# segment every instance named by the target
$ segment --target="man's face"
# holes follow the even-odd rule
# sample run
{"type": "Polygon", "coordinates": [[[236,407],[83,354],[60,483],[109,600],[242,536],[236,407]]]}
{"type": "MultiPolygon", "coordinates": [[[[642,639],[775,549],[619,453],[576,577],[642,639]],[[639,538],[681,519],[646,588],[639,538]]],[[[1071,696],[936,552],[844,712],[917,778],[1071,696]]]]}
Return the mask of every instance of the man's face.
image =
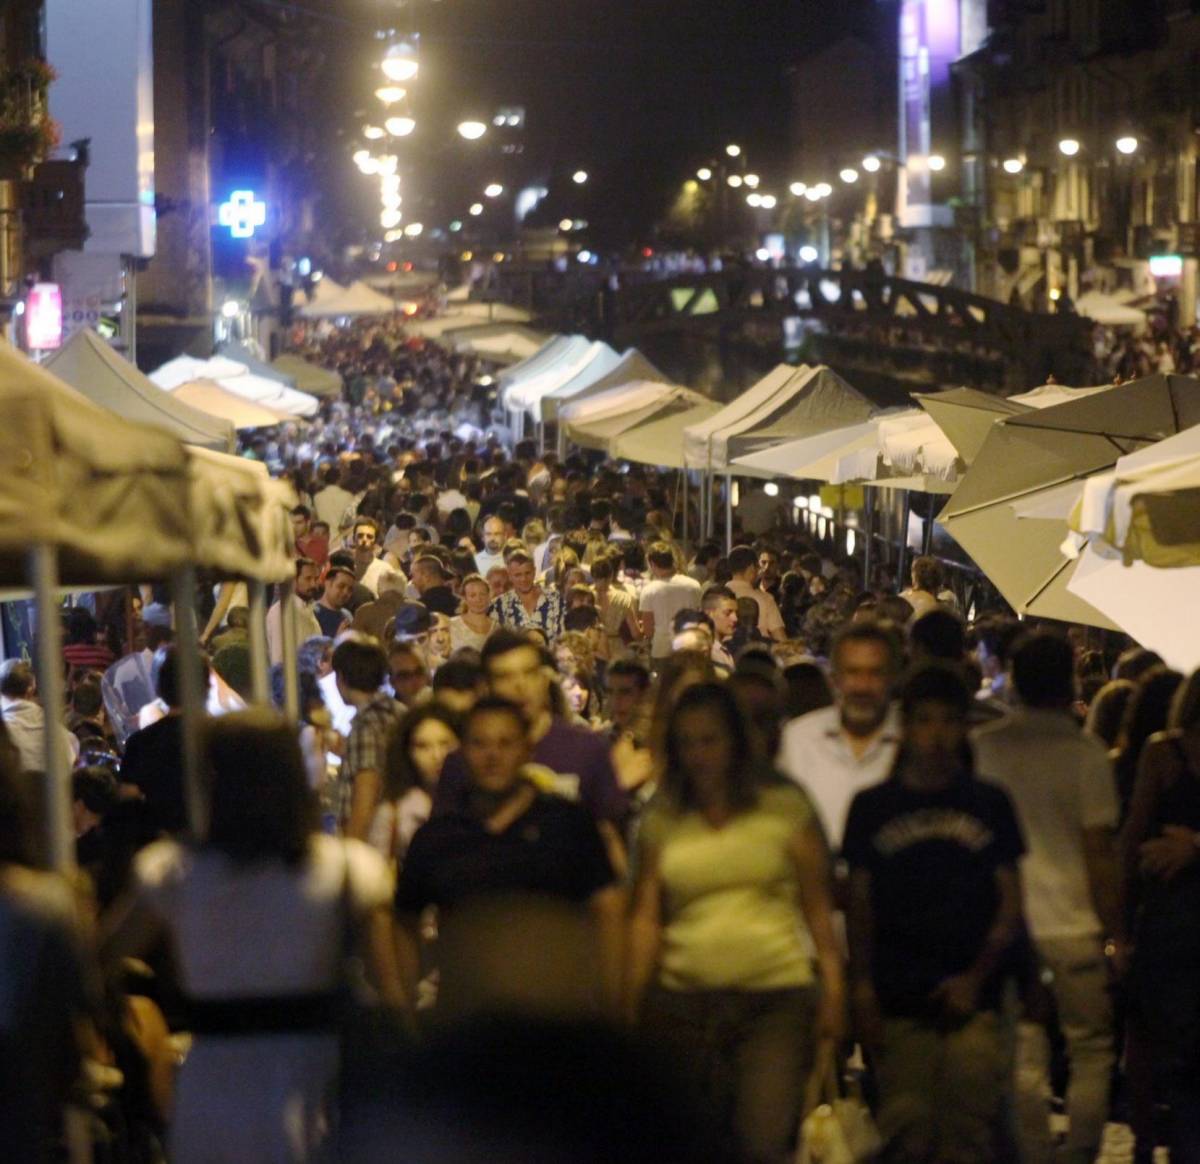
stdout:
{"type": "Polygon", "coordinates": [[[635,675],[609,675],[607,686],[608,696],[608,705],[614,725],[621,729],[626,729],[638,709],[642,696],[642,689],[635,675]]]}
{"type": "Polygon", "coordinates": [[[735,599],[727,598],[721,598],[716,605],[709,612],[714,624],[717,640],[722,641],[732,636],[736,629],[738,623],[737,612],[737,603],[735,599]]]}
{"type": "Polygon", "coordinates": [[[389,675],[393,692],[400,701],[411,706],[419,694],[428,684],[428,673],[423,660],[418,651],[404,651],[389,657],[389,675]]]}
{"type": "Polygon", "coordinates": [[[294,536],[297,540],[303,537],[309,532],[311,519],[305,515],[291,514],[291,520],[294,536]]]}
{"type": "Polygon", "coordinates": [[[758,569],[760,578],[768,581],[772,581],[778,578],[778,561],[777,556],[769,552],[764,552],[759,556],[758,563],[758,569]]]}
{"type": "Polygon", "coordinates": [[[424,593],[438,584],[439,580],[435,575],[433,570],[426,564],[418,563],[413,566],[411,576],[413,584],[419,592],[424,593]]]}
{"type": "Polygon", "coordinates": [[[490,518],[485,521],[483,528],[483,538],[486,551],[490,554],[498,554],[502,550],[506,536],[504,523],[498,518],[490,518]]]}
{"type": "Polygon", "coordinates": [[[540,652],[532,645],[511,650],[490,660],[488,664],[488,680],[493,694],[518,704],[530,719],[536,718],[547,708],[549,679],[543,667],[540,652]]]}
{"type": "Polygon", "coordinates": [[[520,594],[527,594],[533,589],[535,578],[535,568],[531,562],[511,562],[508,566],[509,577],[514,590],[520,594]]]}
{"type": "Polygon", "coordinates": [[[353,595],[355,581],[351,576],[343,572],[339,572],[326,579],[324,599],[325,604],[334,609],[342,609],[349,603],[353,595]]]}
{"type": "Polygon", "coordinates": [[[472,782],[480,789],[495,793],[506,792],[514,786],[519,778],[521,767],[528,759],[529,743],[520,723],[512,714],[502,711],[490,711],[471,718],[463,743],[463,751],[472,782]]]}
{"type": "Polygon", "coordinates": [[[373,526],[365,525],[359,525],[354,528],[353,534],[355,554],[364,558],[374,557],[376,542],[376,532],[373,526]]]}
{"type": "Polygon", "coordinates": [[[924,700],[914,707],[905,726],[905,744],[930,769],[951,776],[961,763],[966,734],[966,722],[954,707],[934,700],[924,700]]]}
{"type": "Polygon", "coordinates": [[[307,564],[298,571],[295,583],[295,591],[298,597],[305,601],[312,601],[320,593],[319,568],[314,564],[307,564]]]}
{"type": "Polygon", "coordinates": [[[866,736],[875,731],[886,716],[892,678],[889,652],[882,643],[852,640],[842,643],[836,653],[832,673],[833,686],[838,695],[842,725],[853,735],[866,736]]]}

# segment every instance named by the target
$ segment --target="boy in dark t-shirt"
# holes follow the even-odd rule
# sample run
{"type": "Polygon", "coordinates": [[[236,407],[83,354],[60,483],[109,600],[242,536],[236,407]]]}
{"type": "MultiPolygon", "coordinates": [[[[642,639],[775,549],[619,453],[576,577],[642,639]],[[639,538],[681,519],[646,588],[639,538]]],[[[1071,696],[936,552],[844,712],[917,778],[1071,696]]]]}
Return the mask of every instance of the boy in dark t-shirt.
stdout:
{"type": "Polygon", "coordinates": [[[970,692],[956,671],[944,664],[932,664],[912,674],[903,689],[904,735],[894,771],[887,781],[858,793],[851,806],[842,851],[850,867],[849,919],[854,1008],[860,1036],[871,1054],[880,1089],[879,1126],[895,1160],[993,1160],[1003,1097],[1010,1084],[998,1010],[1006,963],[1022,917],[1017,861],[1025,849],[1011,804],[1002,789],[973,778],[966,743],[970,692]]]}

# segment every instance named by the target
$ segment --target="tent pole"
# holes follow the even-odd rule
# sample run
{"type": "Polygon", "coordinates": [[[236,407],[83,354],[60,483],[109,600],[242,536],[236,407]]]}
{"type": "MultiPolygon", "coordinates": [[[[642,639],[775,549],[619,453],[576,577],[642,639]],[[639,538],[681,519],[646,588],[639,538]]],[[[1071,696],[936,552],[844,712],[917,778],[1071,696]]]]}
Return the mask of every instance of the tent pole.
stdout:
{"type": "Polygon", "coordinates": [[[901,590],[907,587],[907,576],[905,570],[908,547],[908,534],[911,512],[911,490],[905,490],[905,496],[900,535],[899,558],[897,569],[897,585],[901,590]]]}
{"type": "Polygon", "coordinates": [[[545,426],[544,421],[539,420],[536,425],[536,429],[538,441],[538,447],[539,455],[544,455],[545,451],[545,426]]]}
{"type": "Polygon", "coordinates": [[[731,552],[732,546],[733,526],[732,517],[733,513],[732,496],[732,476],[726,472],[725,479],[725,551],[727,556],[731,552]]]}
{"type": "Polygon", "coordinates": [[[688,505],[689,491],[688,471],[684,467],[681,471],[681,481],[680,486],[682,494],[682,545],[686,552],[690,544],[689,532],[689,509],[688,505]]]}
{"type": "Polygon", "coordinates": [[[871,488],[865,488],[865,524],[864,567],[863,588],[867,590],[871,589],[871,577],[873,560],[875,515],[875,490],[871,488]]]}
{"type": "Polygon", "coordinates": [[[249,639],[252,691],[253,701],[260,706],[269,707],[271,703],[268,656],[265,625],[266,613],[266,585],[260,580],[249,580],[248,587],[250,606],[249,639]]]}
{"type": "MultiPolygon", "coordinates": [[[[933,541],[933,532],[934,520],[931,512],[924,518],[923,529],[923,554],[928,555],[931,553],[933,541]]],[[[927,508],[931,511],[933,506],[927,504],[927,508]]],[[[925,499],[928,501],[928,494],[925,499]]]]}
{"type": "Polygon", "coordinates": [[[172,579],[175,620],[177,663],[179,671],[179,687],[182,705],[184,791],[190,832],[194,838],[203,838],[207,829],[207,805],[200,778],[200,737],[207,695],[201,684],[202,671],[194,604],[195,588],[195,567],[187,563],[176,571],[172,579]]]}
{"type": "Polygon", "coordinates": [[[294,580],[289,580],[280,585],[281,646],[284,686],[284,710],[289,720],[294,724],[299,723],[300,713],[299,685],[297,655],[298,651],[297,638],[298,634],[294,598],[294,580]]]}
{"type": "Polygon", "coordinates": [[[30,550],[29,569],[32,578],[37,614],[37,679],[43,711],[46,766],[44,793],[46,859],[53,869],[65,873],[74,868],[75,860],[70,789],[70,773],[61,720],[64,703],[64,681],[61,639],[61,623],[56,601],[58,582],[58,558],[56,546],[38,543],[30,550]]]}

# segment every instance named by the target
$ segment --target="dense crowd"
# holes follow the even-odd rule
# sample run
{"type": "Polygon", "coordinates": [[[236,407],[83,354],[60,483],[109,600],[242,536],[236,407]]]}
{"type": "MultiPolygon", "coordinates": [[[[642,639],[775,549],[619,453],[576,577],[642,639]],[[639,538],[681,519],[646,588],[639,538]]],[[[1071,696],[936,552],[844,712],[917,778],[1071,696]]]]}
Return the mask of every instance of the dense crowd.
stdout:
{"type": "Polygon", "coordinates": [[[266,630],[276,695],[282,704],[284,617],[299,627],[300,730],[276,710],[250,706],[249,603],[234,584],[198,596],[210,712],[203,737],[202,821],[183,778],[183,673],[164,593],[142,595],[132,649],[120,658],[86,608],[69,611],[65,652],[79,886],[39,873],[38,828],[27,813],[44,764],[44,716],[31,667],[14,659],[0,667],[4,738],[0,768],[0,1133],[9,1159],[57,1159],[62,1103],[81,1105],[99,1159],[184,1161],[415,1160],[790,1160],[803,1124],[805,1158],[927,1162],[1093,1160],[1110,1117],[1133,1123],[1140,1161],[1165,1141],[1175,1162],[1200,1160],[1200,685],[1117,637],[978,611],[966,622],[935,558],[917,558],[899,594],[884,563],[872,578],[765,504],[736,513],[732,549],[687,537],[667,471],[507,445],[487,368],[384,323],[297,332],[292,345],[343,374],[347,391],[309,427],[282,429],[249,447],[297,487],[295,586],[269,607],[266,630]],[[856,1130],[857,1155],[832,1157],[831,1141],[856,1130]]]}

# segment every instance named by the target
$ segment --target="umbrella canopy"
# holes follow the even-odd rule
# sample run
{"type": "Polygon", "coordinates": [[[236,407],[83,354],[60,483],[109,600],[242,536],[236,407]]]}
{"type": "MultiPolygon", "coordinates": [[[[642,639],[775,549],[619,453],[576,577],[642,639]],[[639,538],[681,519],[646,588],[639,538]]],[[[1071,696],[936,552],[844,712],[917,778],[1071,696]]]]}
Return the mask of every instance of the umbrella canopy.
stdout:
{"type": "Polygon", "coordinates": [[[79,329],[41,365],[96,404],[125,419],[154,425],[167,431],[178,440],[218,451],[230,451],[237,445],[234,427],[227,419],[192,406],[184,400],[166,394],[91,329],[79,329]]]}
{"type": "Polygon", "coordinates": [[[222,345],[217,350],[217,354],[242,364],[252,373],[261,377],[278,381],[291,388],[297,388],[294,378],[278,367],[262,359],[249,343],[242,341],[222,345]]]}
{"type": "Polygon", "coordinates": [[[289,377],[298,390],[319,397],[341,395],[343,382],[339,373],[310,362],[294,354],[284,353],[272,360],[272,366],[289,377]]]}
{"type": "Polygon", "coordinates": [[[607,451],[617,436],[662,413],[667,404],[682,400],[690,405],[705,402],[705,398],[685,388],[651,381],[637,381],[581,401],[571,401],[560,410],[559,423],[565,436],[580,447],[607,451]]]}
{"type": "Polygon", "coordinates": [[[669,468],[686,468],[683,443],[685,431],[691,426],[701,425],[722,411],[722,406],[717,402],[705,399],[680,398],[660,405],[645,415],[633,426],[623,431],[612,440],[608,450],[611,457],[669,468]]]}
{"type": "Polygon", "coordinates": [[[1113,467],[1121,456],[1200,422],[1200,381],[1177,376],[1158,375],[1059,404],[995,421],[974,462],[939,519],[1018,612],[1111,627],[1113,622],[1067,587],[1076,564],[1059,552],[1065,528],[1060,518],[1020,517],[1014,508],[1113,467]]]}
{"type": "Polygon", "coordinates": [[[0,431],[0,455],[6,470],[0,474],[0,579],[11,585],[25,582],[24,558],[32,543],[47,543],[60,549],[59,576],[65,585],[162,578],[190,557],[186,465],[183,446],[160,428],[123,420],[98,406],[0,340],[0,403],[5,421],[0,431]]]}
{"type": "Polygon", "coordinates": [[[969,465],[975,458],[995,420],[1029,411],[1031,405],[968,388],[958,388],[935,393],[915,394],[914,398],[948,442],[964,465],[969,465]]]}
{"type": "Polygon", "coordinates": [[[196,379],[179,385],[170,391],[170,396],[207,413],[227,419],[238,431],[273,426],[292,419],[289,415],[229,392],[214,380],[196,379]]]}
{"type": "Polygon", "coordinates": [[[543,423],[548,419],[546,405],[548,397],[555,396],[555,416],[558,402],[572,399],[598,381],[603,380],[621,363],[621,356],[606,343],[599,342],[594,345],[585,364],[566,380],[546,389],[532,401],[532,410],[535,420],[543,423]]]}
{"type": "Polygon", "coordinates": [[[667,385],[667,377],[662,373],[636,349],[628,349],[608,371],[585,382],[578,380],[572,381],[548,394],[540,400],[543,421],[556,420],[566,405],[602,395],[613,389],[629,384],[659,382],[667,385]]]}
{"type": "Polygon", "coordinates": [[[710,468],[714,465],[713,442],[716,436],[753,417],[761,407],[776,398],[785,385],[808,371],[807,366],[795,367],[781,363],[760,380],[737,396],[733,401],[690,426],[684,434],[683,460],[688,468],[710,468]]]}

